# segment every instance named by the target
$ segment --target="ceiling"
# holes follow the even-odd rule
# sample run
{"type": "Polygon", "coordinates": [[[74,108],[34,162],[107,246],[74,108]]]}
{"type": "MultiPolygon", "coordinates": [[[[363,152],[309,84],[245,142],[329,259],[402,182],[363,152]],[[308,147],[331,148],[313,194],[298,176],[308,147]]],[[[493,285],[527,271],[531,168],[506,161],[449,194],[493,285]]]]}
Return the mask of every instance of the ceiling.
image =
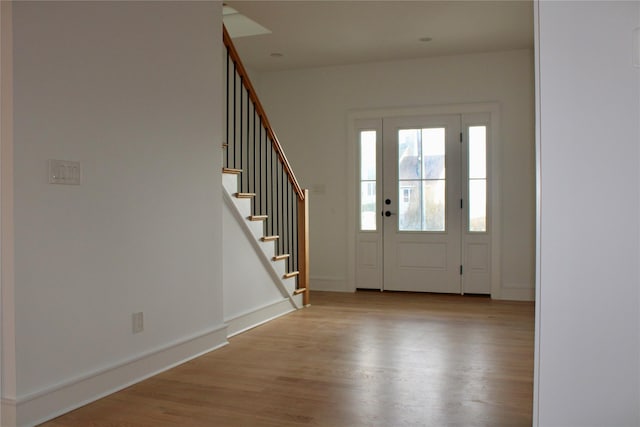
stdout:
{"type": "Polygon", "coordinates": [[[533,48],[533,5],[531,1],[402,1],[398,0],[376,1],[249,1],[237,0],[224,3],[272,31],[268,34],[235,38],[234,43],[245,65],[258,71],[267,71],[419,58],[425,57],[529,48],[533,48]],[[431,41],[419,41],[430,37],[431,41]]]}

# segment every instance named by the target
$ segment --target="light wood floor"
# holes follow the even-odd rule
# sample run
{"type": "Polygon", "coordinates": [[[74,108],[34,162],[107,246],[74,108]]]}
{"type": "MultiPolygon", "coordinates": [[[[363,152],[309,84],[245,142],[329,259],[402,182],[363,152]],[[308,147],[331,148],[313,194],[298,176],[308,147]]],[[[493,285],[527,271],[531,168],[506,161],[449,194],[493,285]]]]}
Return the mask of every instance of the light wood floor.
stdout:
{"type": "Polygon", "coordinates": [[[531,426],[532,399],[534,303],[500,302],[480,297],[402,293],[361,292],[350,294],[314,292],[311,306],[232,338],[227,346],[49,422],[45,426],[251,426],[306,426],[347,427],[370,426],[475,426],[508,427],[531,426]]]}

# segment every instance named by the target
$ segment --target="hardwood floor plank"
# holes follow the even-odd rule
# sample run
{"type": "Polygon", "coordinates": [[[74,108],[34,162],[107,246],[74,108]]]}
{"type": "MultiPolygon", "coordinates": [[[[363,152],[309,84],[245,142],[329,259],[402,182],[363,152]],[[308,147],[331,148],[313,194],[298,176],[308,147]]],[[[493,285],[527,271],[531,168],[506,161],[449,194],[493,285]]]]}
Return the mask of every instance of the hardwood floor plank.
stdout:
{"type": "Polygon", "coordinates": [[[44,424],[59,427],[84,426],[262,426],[266,427],[309,426],[343,427],[364,426],[530,426],[532,421],[534,320],[534,303],[494,301],[489,298],[449,295],[379,292],[335,293],[313,292],[312,306],[273,321],[232,338],[229,345],[44,424]]]}

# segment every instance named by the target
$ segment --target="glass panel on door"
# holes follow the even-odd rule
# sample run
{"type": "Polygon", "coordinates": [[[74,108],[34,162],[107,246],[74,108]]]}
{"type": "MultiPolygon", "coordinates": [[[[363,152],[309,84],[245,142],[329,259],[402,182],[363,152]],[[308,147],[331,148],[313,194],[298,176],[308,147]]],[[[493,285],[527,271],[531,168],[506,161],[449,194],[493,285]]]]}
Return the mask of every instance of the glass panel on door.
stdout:
{"type": "Polygon", "coordinates": [[[376,201],[377,188],[376,139],[376,130],[360,131],[360,215],[360,231],[376,231],[377,212],[376,201]]]}
{"type": "Polygon", "coordinates": [[[398,185],[399,206],[398,231],[405,231],[442,232],[446,230],[446,207],[445,128],[437,128],[403,129],[398,130],[398,185]]]}
{"type": "Polygon", "coordinates": [[[468,232],[487,232],[487,199],[486,142],[486,126],[469,126],[468,131],[468,198],[469,202],[468,213],[468,232]]]}

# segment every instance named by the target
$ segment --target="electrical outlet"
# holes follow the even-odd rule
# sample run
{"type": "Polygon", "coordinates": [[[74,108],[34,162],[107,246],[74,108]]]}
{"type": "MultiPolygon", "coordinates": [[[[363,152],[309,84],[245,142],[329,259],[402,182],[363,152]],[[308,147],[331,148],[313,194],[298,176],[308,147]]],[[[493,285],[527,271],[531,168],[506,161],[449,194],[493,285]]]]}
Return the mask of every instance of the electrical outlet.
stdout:
{"type": "Polygon", "coordinates": [[[76,161],[49,160],[48,166],[49,174],[49,183],[52,184],[81,185],[81,166],[80,162],[76,161]]]}
{"type": "Polygon", "coordinates": [[[143,312],[137,312],[132,314],[132,330],[134,334],[137,333],[142,332],[144,329],[143,316],[143,312]]]}

